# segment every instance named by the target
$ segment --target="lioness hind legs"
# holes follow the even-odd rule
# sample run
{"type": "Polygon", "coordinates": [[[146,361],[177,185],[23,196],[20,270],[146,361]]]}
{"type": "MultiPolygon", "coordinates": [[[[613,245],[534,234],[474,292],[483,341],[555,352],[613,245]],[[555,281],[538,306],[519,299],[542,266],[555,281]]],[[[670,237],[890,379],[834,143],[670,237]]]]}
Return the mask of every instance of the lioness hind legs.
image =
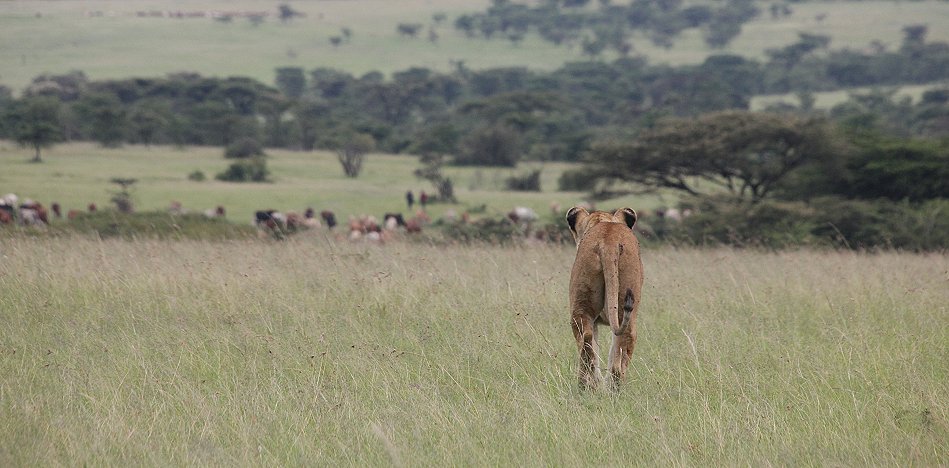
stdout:
{"type": "Polygon", "coordinates": [[[629,334],[623,334],[618,336],[614,336],[611,345],[608,363],[610,375],[610,389],[617,392],[622,381],[625,377],[635,345],[636,338],[635,329],[629,334]]]}
{"type": "Polygon", "coordinates": [[[572,317],[571,322],[574,335],[577,342],[580,359],[580,363],[578,373],[579,384],[582,389],[595,389],[599,387],[603,380],[599,365],[598,346],[596,342],[596,327],[592,319],[585,315],[578,314],[572,317]]]}

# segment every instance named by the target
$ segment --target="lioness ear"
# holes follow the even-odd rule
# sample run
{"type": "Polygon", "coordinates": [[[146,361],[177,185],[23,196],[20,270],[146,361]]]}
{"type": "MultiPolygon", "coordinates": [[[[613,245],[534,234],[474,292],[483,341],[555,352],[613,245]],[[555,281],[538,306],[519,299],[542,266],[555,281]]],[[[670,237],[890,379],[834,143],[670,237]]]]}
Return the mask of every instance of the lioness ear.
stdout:
{"type": "Polygon", "coordinates": [[[578,223],[581,219],[589,214],[585,209],[577,206],[576,206],[569,209],[566,214],[566,219],[569,228],[574,237],[575,241],[579,241],[579,235],[577,231],[576,227],[578,223]]]}
{"type": "Polygon", "coordinates": [[[613,213],[614,219],[624,222],[631,230],[635,225],[638,218],[637,213],[633,209],[629,208],[622,208],[613,213]]]}

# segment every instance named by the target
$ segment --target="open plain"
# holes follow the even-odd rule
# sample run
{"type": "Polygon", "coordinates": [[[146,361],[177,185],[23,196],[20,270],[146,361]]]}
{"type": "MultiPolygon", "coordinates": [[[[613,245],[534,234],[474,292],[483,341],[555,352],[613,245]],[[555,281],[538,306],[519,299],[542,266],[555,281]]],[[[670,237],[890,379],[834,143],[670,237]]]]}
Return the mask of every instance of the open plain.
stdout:
{"type": "Polygon", "coordinates": [[[567,319],[566,286],[574,249],[567,247],[441,247],[398,243],[381,246],[339,243],[314,235],[280,242],[115,241],[13,238],[0,243],[0,463],[4,465],[167,465],[171,464],[350,465],[617,465],[830,464],[942,466],[949,462],[949,259],[944,255],[792,251],[777,254],[732,250],[645,250],[646,285],[639,320],[640,338],[625,386],[615,395],[579,392],[575,376],[576,352],[567,319]]]}

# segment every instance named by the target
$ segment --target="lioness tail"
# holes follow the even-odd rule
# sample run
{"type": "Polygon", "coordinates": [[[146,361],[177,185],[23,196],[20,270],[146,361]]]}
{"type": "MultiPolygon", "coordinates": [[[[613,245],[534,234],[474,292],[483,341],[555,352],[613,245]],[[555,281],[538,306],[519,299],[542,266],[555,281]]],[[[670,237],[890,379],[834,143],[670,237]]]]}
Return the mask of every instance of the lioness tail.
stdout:
{"type": "Polygon", "coordinates": [[[622,324],[620,328],[621,332],[625,332],[628,328],[634,304],[634,296],[633,292],[631,288],[627,288],[626,294],[623,307],[624,314],[623,317],[622,324]]]}

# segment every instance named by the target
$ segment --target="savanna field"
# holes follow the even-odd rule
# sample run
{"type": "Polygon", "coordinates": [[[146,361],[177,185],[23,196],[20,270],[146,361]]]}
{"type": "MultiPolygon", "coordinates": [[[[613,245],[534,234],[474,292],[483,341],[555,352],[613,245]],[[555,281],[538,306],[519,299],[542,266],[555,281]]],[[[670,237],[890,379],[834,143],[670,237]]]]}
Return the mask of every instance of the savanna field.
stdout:
{"type": "Polygon", "coordinates": [[[949,259],[944,255],[794,251],[781,253],[661,248],[643,251],[647,277],[639,320],[640,337],[627,382],[618,394],[580,392],[575,380],[576,348],[567,323],[566,290],[573,253],[572,247],[440,247],[401,242],[378,246],[333,241],[316,234],[280,242],[127,241],[14,237],[0,243],[0,406],[0,462],[4,465],[332,464],[363,465],[550,465],[749,464],[945,465],[949,452],[949,259]]]}
{"type": "MultiPolygon", "coordinates": [[[[774,221],[768,236],[782,249],[713,247],[714,235],[661,239],[652,228],[659,208],[692,207],[697,199],[630,179],[612,181],[596,200],[590,190],[560,183],[564,174],[583,166],[587,152],[568,162],[531,153],[513,167],[444,165],[458,203],[430,203],[422,234],[397,233],[383,243],[346,240],[346,221],[353,216],[414,213],[405,206],[405,191],[438,193],[417,171],[424,168],[415,146],[371,149],[359,177],[347,178],[330,146],[307,152],[290,140],[266,149],[268,183],[234,183],[215,179],[232,163],[212,139],[174,140],[179,146],[126,138],[104,146],[89,140],[83,109],[63,100],[68,131],[45,142],[41,163],[30,163],[35,148],[16,144],[6,110],[0,112],[0,196],[11,192],[66,211],[98,206],[96,215],[51,219],[49,226],[0,225],[0,467],[47,466],[949,466],[949,252],[940,244],[945,195],[936,195],[919,209],[903,196],[884,204],[876,196],[832,206],[863,208],[828,220],[816,222],[828,187],[804,184],[808,206],[787,203],[752,220],[774,221]],[[563,225],[567,208],[593,200],[599,209],[634,208],[639,212],[645,280],[638,320],[638,341],[626,379],[618,392],[580,390],[577,379],[578,351],[569,325],[568,286],[575,246],[541,241],[471,242],[447,234],[459,218],[502,223],[515,206],[537,212],[536,226],[563,225]],[[260,232],[251,224],[257,209],[299,213],[332,209],[341,224],[334,233],[322,227],[282,237],[260,232]],[[113,179],[134,179],[128,195],[137,214],[123,217],[111,209],[119,188],[113,179]],[[508,181],[538,170],[539,190],[513,191],[508,181]],[[810,225],[777,222],[796,216],[840,235],[806,236],[810,225]],[[884,240],[873,244],[849,243],[842,230],[884,240]],[[221,205],[225,218],[205,219],[201,213],[221,205]],[[917,244],[889,242],[913,230],[917,244]],[[178,203],[188,215],[168,213],[178,203]]],[[[34,77],[82,71],[93,88],[99,80],[154,79],[185,71],[212,78],[247,77],[271,86],[280,67],[332,68],[361,79],[376,70],[386,76],[420,67],[457,75],[500,67],[524,67],[534,73],[551,73],[574,61],[607,66],[618,52],[587,57],[580,40],[556,45],[533,33],[514,39],[469,37],[453,25],[456,18],[506,3],[483,0],[293,0],[298,16],[280,22],[277,0],[0,1],[0,108],[22,98],[34,77]],[[400,34],[397,26],[419,23],[418,37],[400,34]],[[267,12],[259,24],[241,15],[267,12]],[[173,19],[174,11],[209,15],[173,19]],[[240,12],[224,21],[211,12],[240,12]]],[[[630,30],[631,55],[666,68],[700,64],[713,54],[766,62],[807,35],[830,42],[807,60],[822,60],[837,50],[895,52],[907,47],[907,26],[923,26],[930,53],[949,40],[949,4],[943,1],[870,1],[756,2],[763,12],[742,24],[735,40],[712,50],[699,27],[685,29],[664,47],[642,30],[630,30]],[[766,12],[778,4],[791,7],[783,17],[766,12]]],[[[887,122],[887,115],[945,130],[945,119],[912,119],[940,112],[943,82],[910,81],[889,87],[824,87],[802,71],[791,80],[808,86],[783,94],[748,94],[748,110],[810,102],[817,114],[846,101],[879,106],[849,122],[887,122]]],[[[940,187],[938,157],[905,170],[903,185],[940,187]]],[[[901,164],[918,154],[942,157],[944,146],[909,143],[893,150],[901,164]]],[[[388,121],[381,129],[416,137],[409,129],[452,120],[436,113],[423,122],[410,112],[403,128],[388,121]]],[[[726,191],[696,175],[688,184],[711,199],[726,191]]],[[[643,124],[674,111],[657,107],[635,110],[643,124]]],[[[600,327],[601,368],[605,368],[610,332],[600,327]]],[[[459,137],[469,136],[482,122],[458,120],[459,137]]],[[[263,113],[250,113],[246,120],[265,131],[263,113]]],[[[297,116],[291,107],[276,120],[289,125],[297,116]]],[[[342,128],[320,123],[321,138],[342,128]]],[[[535,142],[548,145],[566,125],[535,142]]],[[[867,179],[872,189],[898,179],[867,179]]],[[[623,121],[610,131],[637,133],[623,121]]],[[[716,212],[697,207],[693,220],[716,212]]]]}

